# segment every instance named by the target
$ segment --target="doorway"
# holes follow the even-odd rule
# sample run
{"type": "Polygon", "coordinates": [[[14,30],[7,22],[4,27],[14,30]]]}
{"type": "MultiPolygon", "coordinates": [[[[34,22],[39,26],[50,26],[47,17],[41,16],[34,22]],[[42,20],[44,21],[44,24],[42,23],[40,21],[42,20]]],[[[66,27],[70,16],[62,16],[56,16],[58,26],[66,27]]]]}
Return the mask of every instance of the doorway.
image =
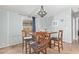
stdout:
{"type": "Polygon", "coordinates": [[[72,34],[73,32],[72,37],[72,44],[79,45],[79,11],[77,12],[73,12],[72,23],[72,34]]]}

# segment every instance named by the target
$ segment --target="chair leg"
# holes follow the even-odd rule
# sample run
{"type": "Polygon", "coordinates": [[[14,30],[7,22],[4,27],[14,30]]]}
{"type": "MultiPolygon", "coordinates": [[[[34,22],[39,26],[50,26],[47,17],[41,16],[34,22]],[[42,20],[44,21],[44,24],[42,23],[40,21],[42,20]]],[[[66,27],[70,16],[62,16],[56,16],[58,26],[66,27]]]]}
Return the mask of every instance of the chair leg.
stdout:
{"type": "Polygon", "coordinates": [[[58,50],[60,54],[60,45],[58,40],[58,50]]]}
{"type": "Polygon", "coordinates": [[[25,44],[26,50],[25,48],[27,54],[27,42],[25,42],[25,44]]]}
{"type": "Polygon", "coordinates": [[[63,51],[63,41],[61,39],[61,47],[63,51]]]}
{"type": "Polygon", "coordinates": [[[47,48],[45,48],[45,54],[47,54],[47,48]]]}
{"type": "Polygon", "coordinates": [[[29,54],[31,54],[31,46],[29,44],[29,54]]]}
{"type": "Polygon", "coordinates": [[[24,41],[23,39],[22,46],[22,53],[24,50],[24,41]]]}
{"type": "Polygon", "coordinates": [[[62,51],[63,49],[63,44],[62,46],[62,51]]]}
{"type": "Polygon", "coordinates": [[[63,49],[63,40],[62,42],[62,51],[63,49]]]}
{"type": "Polygon", "coordinates": [[[55,40],[54,42],[54,47],[55,45],[55,40]]]}
{"type": "Polygon", "coordinates": [[[63,49],[63,42],[62,44],[62,51],[63,49]]]}

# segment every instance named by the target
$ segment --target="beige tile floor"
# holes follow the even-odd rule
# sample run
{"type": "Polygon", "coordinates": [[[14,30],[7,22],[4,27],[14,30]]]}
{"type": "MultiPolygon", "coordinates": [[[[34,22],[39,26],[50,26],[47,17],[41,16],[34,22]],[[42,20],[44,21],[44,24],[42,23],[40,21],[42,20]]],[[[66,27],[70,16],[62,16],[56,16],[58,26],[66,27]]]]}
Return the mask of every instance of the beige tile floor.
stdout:
{"type": "MultiPolygon", "coordinates": [[[[22,46],[23,45],[20,44],[16,45],[4,48],[0,48],[0,54],[26,54],[24,50],[22,53],[22,46]]],[[[64,48],[65,49],[61,50],[60,54],[78,54],[79,52],[79,45],[78,44],[76,45],[74,44],[64,43],[64,48]]],[[[59,54],[57,48],[58,47],[53,47],[52,45],[52,48],[48,48],[48,52],[46,53],[51,54],[59,54]]]]}

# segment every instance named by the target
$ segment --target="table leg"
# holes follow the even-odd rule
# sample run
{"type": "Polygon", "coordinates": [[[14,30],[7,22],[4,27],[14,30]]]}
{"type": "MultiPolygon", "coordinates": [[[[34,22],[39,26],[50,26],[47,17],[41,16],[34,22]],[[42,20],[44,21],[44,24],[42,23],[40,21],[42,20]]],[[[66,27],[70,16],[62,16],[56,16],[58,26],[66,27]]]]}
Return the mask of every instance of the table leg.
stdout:
{"type": "Polygon", "coordinates": [[[49,34],[49,48],[51,48],[51,39],[50,38],[51,34],[49,34]]]}
{"type": "Polygon", "coordinates": [[[51,48],[51,39],[49,42],[49,48],[51,48]]]}

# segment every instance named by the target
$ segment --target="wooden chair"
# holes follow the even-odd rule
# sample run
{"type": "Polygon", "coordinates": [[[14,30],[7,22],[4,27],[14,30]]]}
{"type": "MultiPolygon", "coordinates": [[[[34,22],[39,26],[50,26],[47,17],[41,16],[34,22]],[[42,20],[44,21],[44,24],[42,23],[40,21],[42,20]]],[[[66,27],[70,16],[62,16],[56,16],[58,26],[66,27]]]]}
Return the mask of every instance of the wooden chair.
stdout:
{"type": "Polygon", "coordinates": [[[60,53],[60,49],[61,47],[63,51],[63,30],[59,30],[59,32],[55,32],[51,34],[57,34],[58,36],[56,37],[52,37],[50,38],[52,42],[52,39],[54,41],[54,45],[55,47],[57,43],[59,53],[60,53]]]}
{"type": "Polygon", "coordinates": [[[32,50],[33,48],[34,53],[38,53],[39,54],[41,52],[46,54],[47,53],[47,49],[49,45],[48,46],[49,40],[49,38],[47,33],[45,32],[37,32],[35,33],[36,37],[36,42],[30,45],[30,51],[32,47],[32,50]]]}
{"type": "MultiPolygon", "coordinates": [[[[28,37],[27,34],[30,33],[25,30],[22,30],[22,51],[23,51],[25,46],[26,50],[25,48],[27,54],[27,43],[29,45],[31,41],[32,43],[33,39],[32,37],[28,37]]],[[[30,51],[29,52],[30,54],[30,51]]]]}
{"type": "Polygon", "coordinates": [[[22,52],[24,49],[24,40],[25,42],[24,36],[25,38],[27,34],[25,30],[22,30],[22,52]]]}

